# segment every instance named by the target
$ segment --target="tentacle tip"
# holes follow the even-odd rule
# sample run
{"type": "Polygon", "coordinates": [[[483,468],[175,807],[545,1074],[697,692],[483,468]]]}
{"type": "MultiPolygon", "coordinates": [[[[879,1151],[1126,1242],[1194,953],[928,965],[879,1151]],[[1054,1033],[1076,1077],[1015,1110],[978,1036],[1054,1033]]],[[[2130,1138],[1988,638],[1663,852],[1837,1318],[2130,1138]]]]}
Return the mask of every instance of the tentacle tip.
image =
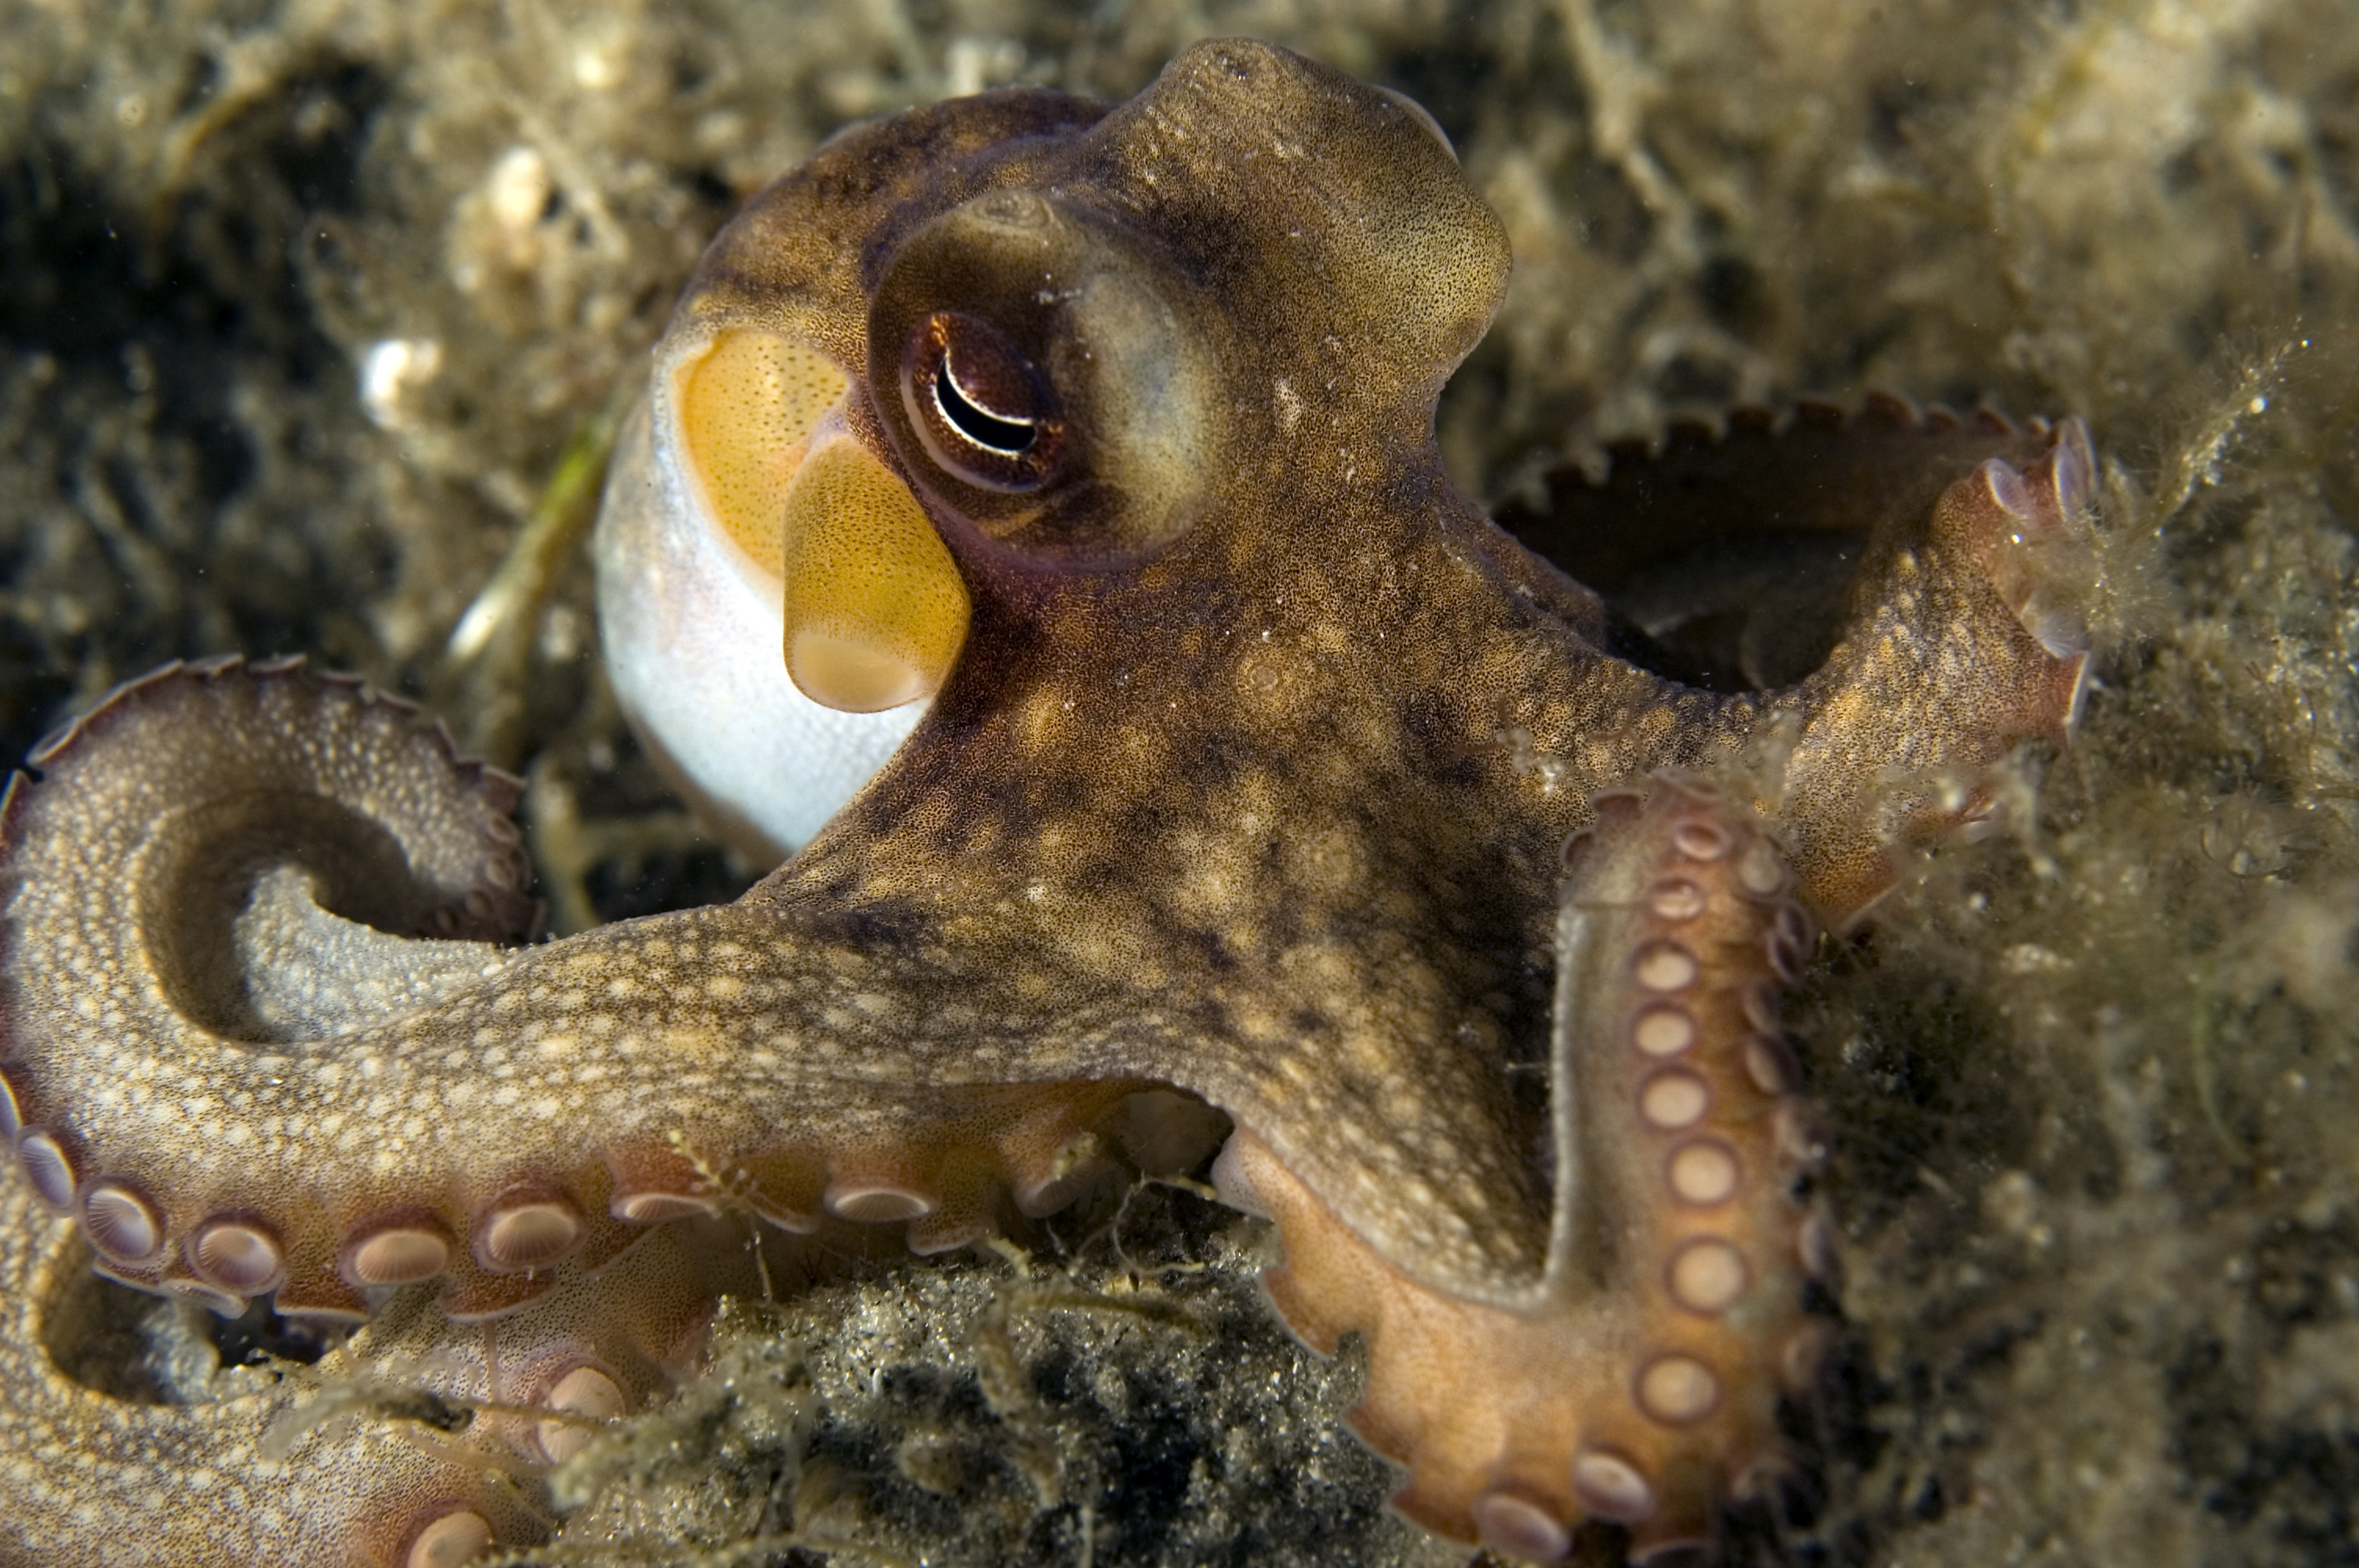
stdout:
{"type": "MultiPolygon", "coordinates": [[[[2091,602],[2101,582],[2093,523],[2094,459],[2085,427],[2070,418],[2055,428],[2048,449],[2027,471],[1997,458],[1984,460],[1969,481],[1962,523],[1991,586],[2022,628],[2051,661],[2073,661],[2091,648],[2091,602]]],[[[2077,701],[2078,666],[2051,707],[2064,710],[2054,727],[2060,735],[2077,701]]]]}

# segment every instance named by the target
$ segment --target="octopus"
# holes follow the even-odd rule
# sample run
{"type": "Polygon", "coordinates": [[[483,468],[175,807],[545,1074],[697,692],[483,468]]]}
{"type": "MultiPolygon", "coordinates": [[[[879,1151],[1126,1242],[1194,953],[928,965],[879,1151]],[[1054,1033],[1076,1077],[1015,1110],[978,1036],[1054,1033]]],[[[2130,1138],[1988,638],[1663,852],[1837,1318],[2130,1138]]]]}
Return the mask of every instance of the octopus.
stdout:
{"type": "Polygon", "coordinates": [[[1919,414],[1896,399],[1686,432],[1495,523],[1450,482],[1434,442],[1436,396],[1497,309],[1510,263],[1502,228],[1417,106],[1271,45],[1199,45],[1121,106],[1026,89],[944,103],[845,131],[756,199],[714,241],[656,354],[652,393],[619,452],[598,545],[609,662],[650,748],[727,831],[792,855],[745,897],[535,944],[510,778],[458,758],[431,719],[353,681],[233,658],[171,666],[120,689],[34,753],[0,813],[5,946],[0,1124],[16,1167],[0,1219],[0,1559],[35,1563],[355,1562],[428,1568],[546,1534],[531,1478],[680,1374],[717,1296],[747,1288],[744,1226],[815,1256],[864,1236],[937,1254],[1026,1225],[1124,1172],[1202,1169],[1226,1202],[1275,1222],[1268,1298],[1313,1350],[1366,1342],[1358,1433],[1406,1472],[1396,1507],[1427,1530],[1527,1563],[1560,1561],[1593,1520],[1622,1527],[1636,1561],[1710,1544],[1722,1510],[1774,1487],[1787,1460],[1777,1401],[1809,1390],[1827,1334],[1805,1291],[1836,1268],[1832,1227],[1797,1191],[1821,1149],[1777,1010],[1824,927],[1854,921],[1918,845],[1983,814],[1987,770],[2024,741],[2062,741],[2082,687],[2094,462],[2082,427],[1919,414]],[[325,1376],[225,1371],[195,1398],[133,1398],[67,1377],[86,1270],[232,1313],[256,1300],[342,1342],[323,1365],[479,1409],[427,1444],[300,1412],[325,1376]]]}

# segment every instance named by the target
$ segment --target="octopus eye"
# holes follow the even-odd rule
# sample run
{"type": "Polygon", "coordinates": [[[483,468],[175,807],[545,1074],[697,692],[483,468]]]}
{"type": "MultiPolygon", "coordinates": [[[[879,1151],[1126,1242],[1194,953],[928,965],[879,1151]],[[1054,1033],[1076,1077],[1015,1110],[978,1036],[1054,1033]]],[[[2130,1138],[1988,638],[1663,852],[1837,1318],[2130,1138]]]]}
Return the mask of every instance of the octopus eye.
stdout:
{"type": "Polygon", "coordinates": [[[906,410],[928,455],[950,473],[981,488],[1004,492],[1025,492],[1043,486],[1056,472],[1065,428],[1055,395],[1033,364],[990,325],[974,316],[944,311],[929,316],[912,334],[904,358],[902,388],[906,410]]]}

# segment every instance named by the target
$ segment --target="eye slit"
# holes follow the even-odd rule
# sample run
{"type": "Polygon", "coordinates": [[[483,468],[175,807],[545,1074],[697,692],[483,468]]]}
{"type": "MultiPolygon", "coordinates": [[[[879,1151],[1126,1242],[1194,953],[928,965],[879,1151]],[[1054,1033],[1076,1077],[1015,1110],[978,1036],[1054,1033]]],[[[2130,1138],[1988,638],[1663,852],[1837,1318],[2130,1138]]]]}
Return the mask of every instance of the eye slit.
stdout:
{"type": "Polygon", "coordinates": [[[935,463],[960,480],[987,490],[1019,493],[1038,489],[1054,476],[1061,452],[1063,423],[1055,395],[1033,363],[988,322],[969,314],[944,311],[929,316],[912,334],[904,356],[902,384],[904,407],[927,454],[935,463]]]}
{"type": "Polygon", "coordinates": [[[935,403],[943,418],[978,446],[1011,458],[1020,457],[1030,448],[1038,433],[1033,420],[999,417],[987,410],[960,384],[951,356],[945,354],[937,372],[934,386],[935,403]]]}

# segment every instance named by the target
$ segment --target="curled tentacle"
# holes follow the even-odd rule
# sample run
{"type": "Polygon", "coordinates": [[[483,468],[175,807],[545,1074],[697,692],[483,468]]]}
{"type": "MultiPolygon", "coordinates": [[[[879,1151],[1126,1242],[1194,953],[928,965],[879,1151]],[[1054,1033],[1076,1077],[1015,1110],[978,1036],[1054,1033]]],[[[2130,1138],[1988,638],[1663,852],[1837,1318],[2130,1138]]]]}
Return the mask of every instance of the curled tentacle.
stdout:
{"type": "Polygon", "coordinates": [[[8,805],[7,1131],[36,1193],[79,1219],[108,1273],[225,1306],[274,1291],[280,1311],[356,1320],[386,1290],[445,1274],[453,1315],[487,1318],[540,1292],[561,1260],[595,1268],[647,1225],[742,1202],[793,1230],[832,1217],[906,1225],[918,1250],[953,1247],[995,1229],[1005,1206],[1038,1214],[1072,1197],[1133,1138],[1134,1080],[942,1088],[929,1093],[884,1040],[908,1019],[848,944],[796,946],[743,911],[705,910],[525,950],[391,933],[482,927],[489,911],[521,912],[506,779],[451,759],[439,732],[402,705],[284,665],[248,672],[224,664],[165,671],[120,691],[41,757],[47,777],[8,805]],[[307,890],[325,889],[329,903],[373,915],[368,925],[327,912],[307,890]]]}
{"type": "Polygon", "coordinates": [[[1553,476],[1540,503],[1509,505],[1498,519],[1516,536],[1603,594],[1614,616],[1610,643],[1649,670],[1734,697],[1782,757],[1783,779],[1760,806],[1778,820],[1808,898],[1830,920],[1848,919],[1891,883],[1899,846],[1936,837],[1982,808],[1976,787],[1988,766],[2025,739],[2061,740],[2071,726],[2084,678],[2100,579],[2093,521],[2096,468],[2088,433],[2079,420],[2014,422],[1986,408],[1966,417],[1878,394],[1856,415],[1806,402],[1784,426],[1762,409],[1738,409],[1723,433],[1691,422],[1672,426],[1659,452],[1618,445],[1602,481],[1570,469],[1553,476]]]}

